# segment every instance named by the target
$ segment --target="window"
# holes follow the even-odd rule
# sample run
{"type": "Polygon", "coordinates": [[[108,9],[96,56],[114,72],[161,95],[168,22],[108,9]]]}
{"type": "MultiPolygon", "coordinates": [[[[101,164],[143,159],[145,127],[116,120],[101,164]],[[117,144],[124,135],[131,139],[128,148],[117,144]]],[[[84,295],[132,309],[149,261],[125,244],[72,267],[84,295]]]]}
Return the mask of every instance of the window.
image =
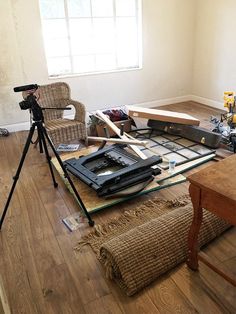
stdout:
{"type": "Polygon", "coordinates": [[[141,64],[140,41],[140,0],[39,0],[41,12],[44,42],[48,68],[49,76],[54,76],[89,73],[138,68],[141,64]]]}

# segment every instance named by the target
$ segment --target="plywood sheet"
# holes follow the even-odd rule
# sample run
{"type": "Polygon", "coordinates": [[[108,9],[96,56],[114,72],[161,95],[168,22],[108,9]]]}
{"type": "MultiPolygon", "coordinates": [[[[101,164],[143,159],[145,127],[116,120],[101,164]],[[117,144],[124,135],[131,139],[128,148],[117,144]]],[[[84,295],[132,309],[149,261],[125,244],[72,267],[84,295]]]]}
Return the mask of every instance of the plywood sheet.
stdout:
{"type": "Polygon", "coordinates": [[[168,178],[174,177],[178,175],[179,174],[186,172],[186,171],[196,167],[213,159],[216,155],[214,153],[194,160],[193,160],[181,165],[175,167],[175,169],[172,173],[168,173],[168,171],[163,171],[163,172],[157,179],[157,183],[160,184],[160,182],[168,178]],[[168,174],[168,175],[166,174],[167,172],[168,174]],[[163,177],[160,176],[164,175],[163,176],[163,177]]]}
{"type": "Polygon", "coordinates": [[[189,125],[195,125],[197,126],[201,123],[198,119],[193,117],[189,115],[188,114],[175,112],[156,109],[145,108],[141,107],[132,106],[128,106],[129,113],[129,117],[130,116],[134,118],[142,118],[156,120],[167,122],[184,124],[189,125]]]}
{"type": "MultiPolygon", "coordinates": [[[[127,200],[129,197],[120,198],[112,199],[106,199],[103,197],[98,197],[96,192],[91,188],[87,185],[78,179],[71,175],[71,177],[89,213],[94,212],[127,200]]],[[[62,155],[61,158],[63,161],[67,159],[73,158],[77,158],[80,156],[89,154],[96,151],[98,147],[92,146],[87,149],[83,149],[80,151],[75,152],[62,155]]],[[[144,194],[164,187],[159,185],[154,179],[143,191],[135,196],[144,194]]],[[[67,186],[69,188],[68,182],[64,177],[62,170],[58,162],[54,156],[52,162],[56,169],[67,186]]],[[[161,178],[164,178],[163,173],[161,178]]]]}
{"type": "MultiPolygon", "coordinates": [[[[212,156],[203,157],[195,161],[189,162],[184,165],[176,167],[174,173],[168,173],[168,171],[162,170],[162,173],[155,178],[143,191],[131,197],[127,197],[107,199],[103,197],[98,197],[96,192],[91,188],[87,185],[78,179],[71,175],[71,177],[74,183],[76,188],[80,195],[89,213],[95,212],[102,209],[109,207],[135,197],[165,188],[170,186],[178,184],[186,180],[185,176],[179,174],[191,168],[196,164],[199,164],[205,162],[210,159],[216,155],[210,155],[212,156]]],[[[74,152],[61,155],[61,159],[64,160],[72,158],[77,158],[83,155],[87,155],[98,150],[98,146],[89,146],[91,147],[74,152]]],[[[63,172],[58,162],[54,156],[51,161],[70,191],[70,188],[67,181],[64,177],[63,172]]]]}

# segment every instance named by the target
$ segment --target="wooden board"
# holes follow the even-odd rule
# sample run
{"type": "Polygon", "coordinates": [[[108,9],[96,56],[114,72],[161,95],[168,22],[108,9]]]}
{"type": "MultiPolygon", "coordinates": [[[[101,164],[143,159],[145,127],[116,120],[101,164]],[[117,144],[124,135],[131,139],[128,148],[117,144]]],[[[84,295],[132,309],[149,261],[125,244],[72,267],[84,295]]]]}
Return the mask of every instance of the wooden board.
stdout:
{"type": "MultiPolygon", "coordinates": [[[[97,211],[114,205],[125,201],[129,199],[155,191],[160,190],[164,188],[178,184],[182,182],[186,181],[186,177],[179,174],[193,167],[195,162],[198,165],[211,159],[216,155],[212,154],[212,155],[200,158],[196,160],[177,167],[175,169],[175,173],[170,174],[167,170],[162,170],[162,173],[155,178],[146,188],[139,193],[132,196],[116,198],[111,198],[107,199],[103,197],[98,197],[96,192],[94,190],[74,176],[71,176],[76,187],[89,213],[95,212],[97,211]]],[[[87,155],[93,152],[97,151],[98,146],[89,146],[91,147],[74,152],[61,155],[61,159],[64,160],[72,158],[77,158],[83,155],[87,155]]],[[[54,166],[58,172],[68,188],[70,189],[67,181],[64,177],[63,173],[60,166],[55,157],[51,159],[54,166]]]]}
{"type": "Polygon", "coordinates": [[[137,118],[141,118],[157,120],[167,122],[184,124],[189,125],[194,125],[198,126],[201,122],[199,120],[187,114],[178,112],[168,111],[163,110],[146,108],[133,106],[128,106],[129,113],[128,113],[130,117],[137,118]]]}
{"type": "Polygon", "coordinates": [[[136,139],[122,139],[112,138],[100,137],[96,137],[88,136],[88,140],[90,141],[97,142],[117,143],[119,144],[136,145],[143,146],[143,147],[147,146],[148,142],[146,141],[140,141],[136,139]]]}
{"type": "Polygon", "coordinates": [[[6,292],[3,285],[3,281],[1,275],[0,276],[0,313],[10,314],[11,313],[7,297],[6,292]]]}
{"type": "MultiPolygon", "coordinates": [[[[128,137],[127,136],[123,134],[123,135],[120,134],[120,130],[105,114],[104,115],[102,111],[98,110],[96,113],[119,137],[124,140],[128,139],[128,137]]],[[[143,159],[147,159],[146,155],[136,146],[134,145],[129,145],[132,150],[141,158],[143,159]]]]}

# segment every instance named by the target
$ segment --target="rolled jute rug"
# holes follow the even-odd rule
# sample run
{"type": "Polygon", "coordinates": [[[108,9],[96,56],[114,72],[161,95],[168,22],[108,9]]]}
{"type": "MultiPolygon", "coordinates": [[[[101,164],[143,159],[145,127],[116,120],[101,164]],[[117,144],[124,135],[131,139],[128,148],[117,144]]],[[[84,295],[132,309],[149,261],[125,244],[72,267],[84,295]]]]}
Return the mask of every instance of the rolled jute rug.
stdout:
{"type": "MultiPolygon", "coordinates": [[[[102,264],[104,265],[107,277],[114,280],[127,295],[131,296],[149,284],[161,275],[173,268],[180,263],[186,260],[187,256],[187,237],[193,215],[193,210],[190,198],[188,196],[184,196],[172,201],[167,201],[159,199],[155,199],[145,202],[136,209],[127,211],[121,216],[108,222],[109,223],[97,227],[94,231],[80,241],[75,249],[79,250],[83,245],[88,244],[92,247],[102,264]]],[[[229,224],[208,211],[204,211],[203,216],[203,221],[200,232],[199,239],[200,247],[209,242],[228,228],[229,224]]]]}

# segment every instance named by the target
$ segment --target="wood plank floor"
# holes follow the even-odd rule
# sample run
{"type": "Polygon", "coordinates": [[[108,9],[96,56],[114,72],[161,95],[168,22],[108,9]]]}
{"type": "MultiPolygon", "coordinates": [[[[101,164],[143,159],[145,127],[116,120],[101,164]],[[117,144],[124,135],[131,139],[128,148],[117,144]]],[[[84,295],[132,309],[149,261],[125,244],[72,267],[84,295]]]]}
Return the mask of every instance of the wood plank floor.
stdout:
{"type": "MultiPolygon", "coordinates": [[[[0,235],[0,269],[1,287],[5,292],[12,313],[24,313],[28,314],[41,313],[45,314],[74,313],[100,314],[109,313],[115,314],[126,313],[132,314],[159,313],[236,313],[236,289],[201,263],[199,273],[193,273],[183,264],[157,280],[147,288],[134,297],[126,297],[113,282],[106,280],[102,268],[89,247],[84,247],[79,257],[74,254],[73,247],[83,234],[89,232],[90,228],[86,225],[78,231],[70,233],[61,222],[61,219],[78,210],[76,203],[61,183],[56,190],[52,186],[48,168],[44,156],[39,154],[37,150],[31,147],[0,235]]],[[[0,212],[4,206],[21,153],[28,132],[18,132],[12,134],[7,138],[0,138],[0,212]]],[[[236,229],[232,228],[209,245],[205,250],[211,256],[220,264],[224,264],[236,274],[236,229]]],[[[219,114],[219,111],[191,102],[164,107],[163,108],[191,114],[200,119],[202,126],[209,127],[209,116],[219,114]]],[[[183,184],[130,201],[129,205],[136,205],[151,197],[158,196],[169,199],[188,192],[188,183],[183,184]]],[[[103,222],[112,217],[117,216],[124,211],[126,203],[98,213],[93,216],[97,224],[103,222]]],[[[0,312],[4,311],[0,304],[0,312]]]]}

